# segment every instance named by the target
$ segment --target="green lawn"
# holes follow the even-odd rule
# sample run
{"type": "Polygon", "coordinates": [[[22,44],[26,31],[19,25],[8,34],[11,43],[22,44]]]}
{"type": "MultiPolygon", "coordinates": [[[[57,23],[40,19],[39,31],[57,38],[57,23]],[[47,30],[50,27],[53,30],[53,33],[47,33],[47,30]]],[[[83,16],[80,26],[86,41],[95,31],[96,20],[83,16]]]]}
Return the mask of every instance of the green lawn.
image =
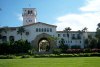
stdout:
{"type": "Polygon", "coordinates": [[[0,59],[0,67],[100,67],[100,57],[70,57],[68,58],[32,58],[18,59],[0,59]]]}

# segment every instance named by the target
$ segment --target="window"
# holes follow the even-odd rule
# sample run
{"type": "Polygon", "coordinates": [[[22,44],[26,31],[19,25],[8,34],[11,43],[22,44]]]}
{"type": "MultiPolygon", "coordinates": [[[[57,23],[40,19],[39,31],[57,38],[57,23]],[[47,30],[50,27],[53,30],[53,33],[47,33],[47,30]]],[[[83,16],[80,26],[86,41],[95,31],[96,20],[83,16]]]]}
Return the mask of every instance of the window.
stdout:
{"type": "Polygon", "coordinates": [[[59,42],[60,44],[60,41],[59,42]]]}
{"type": "Polygon", "coordinates": [[[80,42],[81,44],[81,41],[80,42]]]}
{"type": "Polygon", "coordinates": [[[44,28],[44,32],[46,32],[46,28],[44,28]]]}
{"type": "Polygon", "coordinates": [[[29,35],[29,32],[26,32],[26,35],[29,35]]]}
{"type": "Polygon", "coordinates": [[[77,34],[77,39],[81,39],[81,38],[80,34],[77,34]]]}
{"type": "Polygon", "coordinates": [[[32,20],[29,20],[29,22],[32,22],[32,20]]]}
{"type": "Polygon", "coordinates": [[[72,37],[72,39],[76,39],[75,36],[75,34],[73,34],[72,37]]]}
{"type": "Polygon", "coordinates": [[[41,32],[41,28],[39,28],[39,32],[41,32]]]}
{"type": "Polygon", "coordinates": [[[32,15],[32,10],[30,12],[32,15]]]}
{"type": "Polygon", "coordinates": [[[32,14],[32,9],[30,12],[28,9],[28,14],[32,14]]]}
{"type": "Polygon", "coordinates": [[[52,28],[50,28],[50,32],[52,32],[52,28]]]}
{"type": "Polygon", "coordinates": [[[10,41],[14,41],[14,36],[10,36],[9,39],[10,41]]]}
{"type": "Polygon", "coordinates": [[[43,33],[43,29],[42,27],[42,31],[43,33]]]}
{"type": "Polygon", "coordinates": [[[28,9],[28,14],[30,14],[30,11],[28,9]]]}
{"type": "Polygon", "coordinates": [[[67,41],[66,42],[67,44],[67,41]]]}
{"type": "Polygon", "coordinates": [[[71,42],[72,44],[72,41],[71,42]]]}
{"type": "Polygon", "coordinates": [[[36,28],[36,32],[38,32],[38,28],[36,28]]]}
{"type": "Polygon", "coordinates": [[[60,37],[60,34],[58,34],[58,37],[60,37]]]}
{"type": "Polygon", "coordinates": [[[66,37],[66,34],[63,34],[63,37],[66,37]]]}
{"type": "Polygon", "coordinates": [[[49,28],[47,28],[47,32],[49,32],[49,28]]]}
{"type": "Polygon", "coordinates": [[[65,41],[64,42],[65,44],[65,41]]]}
{"type": "Polygon", "coordinates": [[[2,41],[7,41],[7,37],[5,36],[3,36],[2,39],[2,41]]]}

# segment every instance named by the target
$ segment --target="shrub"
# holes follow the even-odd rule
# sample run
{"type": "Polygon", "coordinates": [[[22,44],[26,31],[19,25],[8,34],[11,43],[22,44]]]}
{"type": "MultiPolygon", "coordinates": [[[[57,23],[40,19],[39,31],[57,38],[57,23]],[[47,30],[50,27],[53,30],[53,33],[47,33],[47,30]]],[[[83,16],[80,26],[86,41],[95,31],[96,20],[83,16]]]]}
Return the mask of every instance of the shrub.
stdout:
{"type": "Polygon", "coordinates": [[[92,52],[100,52],[100,49],[91,49],[92,52]]]}
{"type": "Polygon", "coordinates": [[[59,54],[61,53],[61,49],[55,49],[51,52],[54,54],[60,55],[59,54]]]}
{"type": "Polygon", "coordinates": [[[28,41],[20,40],[19,41],[9,42],[5,42],[0,44],[0,54],[9,54],[22,53],[27,53],[29,49],[31,49],[30,43],[28,41]]]}
{"type": "Polygon", "coordinates": [[[35,55],[36,54],[36,50],[34,49],[30,49],[32,50],[28,50],[28,54],[31,55],[35,55]]]}
{"type": "Polygon", "coordinates": [[[80,53],[81,52],[82,54],[84,49],[69,49],[65,52],[70,53],[80,53]]]}
{"type": "Polygon", "coordinates": [[[30,58],[32,56],[28,55],[22,55],[22,58],[30,58]]]}
{"type": "Polygon", "coordinates": [[[15,59],[17,57],[14,55],[7,55],[7,59],[15,59]]]}
{"type": "Polygon", "coordinates": [[[80,49],[81,48],[80,45],[75,45],[71,46],[71,49],[80,49]]]}
{"type": "Polygon", "coordinates": [[[17,57],[14,55],[0,55],[0,59],[15,59],[17,57]]]}
{"type": "Polygon", "coordinates": [[[89,48],[87,48],[85,49],[84,50],[85,53],[90,53],[91,51],[91,49],[89,48]]]}

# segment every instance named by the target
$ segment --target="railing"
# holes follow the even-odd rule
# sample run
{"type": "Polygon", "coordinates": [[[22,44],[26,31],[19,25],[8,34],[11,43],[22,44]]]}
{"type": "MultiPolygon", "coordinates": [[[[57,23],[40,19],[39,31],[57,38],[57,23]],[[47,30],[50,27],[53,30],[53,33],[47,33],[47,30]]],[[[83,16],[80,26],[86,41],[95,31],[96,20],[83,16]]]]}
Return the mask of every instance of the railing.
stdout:
{"type": "Polygon", "coordinates": [[[81,36],[76,36],[78,37],[72,36],[72,39],[81,39],[81,36]]]}
{"type": "Polygon", "coordinates": [[[36,13],[29,14],[27,13],[22,13],[22,15],[36,15],[36,13]]]}

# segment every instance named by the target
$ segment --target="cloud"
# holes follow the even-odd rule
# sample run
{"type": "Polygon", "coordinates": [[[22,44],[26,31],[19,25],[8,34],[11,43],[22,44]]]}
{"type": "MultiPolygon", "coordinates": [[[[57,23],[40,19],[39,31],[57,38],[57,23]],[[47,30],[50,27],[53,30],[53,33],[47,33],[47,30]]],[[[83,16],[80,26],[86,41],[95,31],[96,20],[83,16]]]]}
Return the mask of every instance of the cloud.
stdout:
{"type": "Polygon", "coordinates": [[[100,11],[100,0],[86,0],[86,5],[85,6],[80,8],[81,11],[100,11]]]}
{"type": "Polygon", "coordinates": [[[93,6],[92,8],[92,3],[93,5],[97,3],[98,5],[98,1],[100,3],[98,0],[86,0],[87,4],[83,7],[80,8],[80,9],[82,12],[82,14],[67,14],[67,15],[56,18],[57,20],[55,24],[56,26],[57,24],[57,30],[62,30],[66,27],[71,27],[73,31],[81,30],[85,27],[87,27],[89,31],[96,31],[97,25],[99,22],[100,24],[100,10],[99,12],[100,7],[99,9],[98,6],[93,6]]]}
{"type": "Polygon", "coordinates": [[[23,21],[23,19],[22,14],[17,14],[19,20],[22,21],[23,21]]]}

